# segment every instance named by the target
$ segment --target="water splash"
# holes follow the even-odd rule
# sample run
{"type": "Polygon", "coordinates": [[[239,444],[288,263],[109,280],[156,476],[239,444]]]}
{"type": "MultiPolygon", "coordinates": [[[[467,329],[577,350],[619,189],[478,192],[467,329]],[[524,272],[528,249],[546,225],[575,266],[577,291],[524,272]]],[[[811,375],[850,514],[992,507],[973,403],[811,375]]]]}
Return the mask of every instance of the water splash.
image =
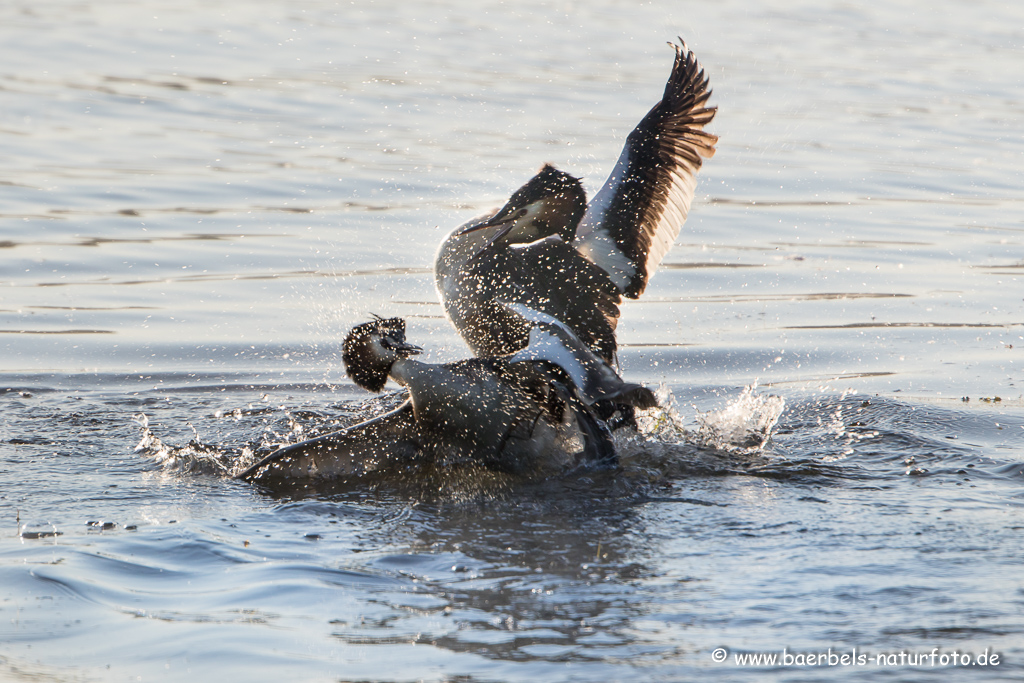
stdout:
{"type": "Polygon", "coordinates": [[[189,422],[188,426],[193,430],[193,437],[185,446],[168,446],[150,429],[148,417],[141,412],[132,418],[140,426],[141,438],[134,451],[151,458],[165,470],[191,474],[202,474],[220,476],[232,476],[239,464],[253,459],[253,450],[244,447],[240,452],[218,446],[206,444],[199,441],[198,433],[189,422]]]}
{"type": "Polygon", "coordinates": [[[675,408],[675,399],[670,389],[663,382],[655,392],[658,402],[657,407],[643,411],[638,411],[637,416],[638,431],[649,440],[670,444],[690,443],[693,439],[692,433],[684,427],[685,420],[675,408]]]}
{"type": "Polygon", "coordinates": [[[656,393],[660,406],[637,415],[639,430],[648,440],[669,444],[687,444],[705,448],[741,454],[750,454],[762,451],[769,439],[785,407],[785,401],[779,396],[756,394],[757,383],[745,387],[739,397],[721,409],[696,413],[697,429],[695,433],[684,426],[686,421],[675,407],[675,401],[671,391],[667,386],[661,385],[656,393]]]}
{"type": "Polygon", "coordinates": [[[698,429],[694,439],[697,445],[740,454],[751,454],[761,452],[768,441],[785,407],[785,402],[781,397],[774,395],[760,395],[755,393],[757,383],[746,386],[738,398],[722,409],[697,414],[698,429]]]}
{"type": "MultiPolygon", "coordinates": [[[[376,416],[395,408],[408,397],[404,391],[372,398],[356,405],[334,405],[329,414],[300,408],[275,408],[250,404],[244,408],[222,409],[214,412],[214,432],[219,422],[236,423],[233,433],[241,426],[242,439],[228,441],[215,435],[212,443],[203,442],[195,426],[190,422],[185,423],[192,433],[192,438],[184,445],[168,445],[151,429],[149,417],[141,412],[131,418],[140,428],[140,440],[133,451],[153,460],[165,471],[176,473],[234,477],[279,448],[340,429],[376,416]]],[[[206,425],[205,433],[212,425],[206,425]]]]}
{"type": "MultiPolygon", "coordinates": [[[[746,459],[739,463],[734,456],[760,455],[784,409],[781,397],[755,394],[756,385],[749,386],[723,409],[696,414],[696,430],[678,410],[671,390],[663,384],[657,391],[659,407],[637,413],[638,431],[621,430],[615,434],[615,444],[628,478],[660,481],[681,471],[726,473],[755,463],[746,459]]],[[[236,423],[243,428],[241,441],[226,442],[216,436],[207,444],[192,423],[186,423],[193,434],[185,445],[166,444],[154,431],[146,414],[138,414],[133,418],[140,428],[140,439],[134,451],[152,459],[162,470],[173,473],[232,477],[244,471],[276,449],[357,423],[392,409],[406,399],[404,391],[358,403],[332,406],[338,413],[332,415],[295,408],[218,410],[214,415],[217,421],[236,423]]],[[[417,468],[415,476],[421,489],[429,489],[445,499],[479,498],[507,493],[512,480],[478,467],[452,468],[417,468]]]]}

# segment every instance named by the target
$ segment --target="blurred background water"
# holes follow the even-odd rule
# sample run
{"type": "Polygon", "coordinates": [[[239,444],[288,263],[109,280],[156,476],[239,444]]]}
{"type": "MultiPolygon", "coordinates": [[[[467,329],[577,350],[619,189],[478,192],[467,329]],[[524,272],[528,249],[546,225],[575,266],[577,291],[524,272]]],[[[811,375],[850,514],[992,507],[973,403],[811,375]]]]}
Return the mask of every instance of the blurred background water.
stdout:
{"type": "Polygon", "coordinates": [[[1020,159],[1024,158],[1024,10],[1011,3],[821,3],[555,2],[81,2],[9,0],[0,10],[0,529],[0,678],[14,680],[462,680],[750,680],[948,680],[943,667],[739,668],[732,653],[860,648],[868,652],[997,651],[1003,662],[983,672],[986,681],[1024,677],[1024,580],[1020,573],[1024,493],[1024,257],[1020,159]],[[545,161],[581,177],[593,193],[611,169],[626,135],[661,94],[677,34],[688,40],[712,80],[718,154],[704,166],[689,221],[642,299],[624,306],[619,335],[626,378],[666,386],[689,437],[633,442],[622,477],[552,482],[473,497],[371,486],[301,497],[272,497],[197,465],[207,456],[226,461],[320,420],[346,420],[365,397],[344,378],[339,343],[347,328],[374,313],[408,317],[411,338],[441,362],[469,353],[442,315],[429,273],[437,244],[454,225],[502,202],[545,161]],[[718,430],[750,422],[773,395],[785,401],[771,440],[761,452],[736,450],[718,430]],[[138,413],[167,447],[141,449],[138,413]],[[720,645],[731,653],[725,664],[710,658],[720,645]]]}

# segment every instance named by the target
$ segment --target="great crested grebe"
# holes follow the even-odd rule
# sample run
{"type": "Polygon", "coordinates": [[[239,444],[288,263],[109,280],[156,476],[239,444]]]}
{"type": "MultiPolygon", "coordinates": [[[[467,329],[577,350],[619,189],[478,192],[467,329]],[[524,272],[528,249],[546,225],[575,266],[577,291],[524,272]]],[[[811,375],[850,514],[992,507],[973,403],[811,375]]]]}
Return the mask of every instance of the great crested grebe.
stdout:
{"type": "Polygon", "coordinates": [[[411,358],[422,350],[406,341],[403,318],[379,319],[353,327],[345,341],[342,355],[349,375],[361,388],[380,392],[389,378],[408,389],[410,400],[392,412],[344,430],[282,448],[242,474],[241,478],[263,484],[279,480],[344,478],[420,460],[443,464],[471,461],[493,469],[520,474],[542,474],[556,472],[578,464],[614,465],[616,458],[608,429],[591,408],[601,400],[648,408],[657,404],[651,391],[639,385],[626,383],[557,319],[515,303],[508,308],[528,329],[529,342],[517,354],[505,357],[474,358],[446,364],[428,364],[411,358]]]}
{"type": "Polygon", "coordinates": [[[704,106],[711,94],[706,76],[692,53],[682,41],[675,48],[675,61],[662,98],[631,132],[611,175],[589,205],[578,179],[547,164],[500,209],[454,230],[442,244],[435,259],[435,281],[448,316],[476,356],[506,355],[520,350],[528,342],[528,328],[518,323],[502,303],[520,303],[565,322],[584,343],[607,361],[613,363],[616,349],[615,329],[623,296],[637,299],[681,230],[693,199],[697,173],[704,159],[713,156],[717,137],[702,130],[713,118],[717,108],[704,106]]]}

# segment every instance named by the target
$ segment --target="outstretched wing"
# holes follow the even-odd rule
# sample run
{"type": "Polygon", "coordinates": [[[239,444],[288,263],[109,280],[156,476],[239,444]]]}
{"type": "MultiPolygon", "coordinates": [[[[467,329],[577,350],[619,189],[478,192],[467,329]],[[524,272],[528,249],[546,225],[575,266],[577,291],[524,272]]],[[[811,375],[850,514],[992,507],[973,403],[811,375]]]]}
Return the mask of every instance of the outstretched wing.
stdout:
{"type": "Polygon", "coordinates": [[[704,106],[711,94],[707,79],[695,56],[680,38],[681,45],[672,45],[676,53],[674,65],[661,101],[655,105],[630,134],[614,169],[604,185],[590,203],[578,229],[574,244],[580,253],[607,272],[620,291],[627,297],[636,298],[643,292],[651,275],[675,240],[688,213],[694,193],[697,174],[703,159],[713,157],[717,136],[704,132],[702,128],[713,119],[717,108],[704,106]]]}

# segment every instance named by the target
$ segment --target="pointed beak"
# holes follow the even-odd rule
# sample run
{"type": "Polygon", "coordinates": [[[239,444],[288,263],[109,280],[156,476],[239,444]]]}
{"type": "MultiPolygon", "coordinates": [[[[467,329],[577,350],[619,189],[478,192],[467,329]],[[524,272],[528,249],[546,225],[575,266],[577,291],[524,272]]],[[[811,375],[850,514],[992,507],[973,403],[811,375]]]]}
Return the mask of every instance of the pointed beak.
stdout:
{"type": "Polygon", "coordinates": [[[503,210],[490,219],[480,224],[470,226],[457,234],[464,235],[487,228],[500,226],[500,229],[474,254],[474,258],[489,249],[496,243],[505,238],[512,230],[516,225],[516,220],[522,216],[524,212],[523,210],[518,210],[510,214],[503,210]]]}
{"type": "Polygon", "coordinates": [[[521,210],[517,210],[510,209],[507,205],[492,216],[483,222],[468,226],[456,234],[463,235],[489,228],[501,226],[509,226],[501,234],[507,234],[516,219],[522,215],[521,210]]]}
{"type": "Polygon", "coordinates": [[[395,352],[402,357],[406,357],[419,354],[424,350],[420,347],[409,343],[403,340],[397,340],[386,336],[381,339],[381,345],[395,352]]]}
{"type": "Polygon", "coordinates": [[[514,219],[510,219],[481,249],[480,251],[486,250],[497,242],[504,238],[515,226],[514,219]]]}

